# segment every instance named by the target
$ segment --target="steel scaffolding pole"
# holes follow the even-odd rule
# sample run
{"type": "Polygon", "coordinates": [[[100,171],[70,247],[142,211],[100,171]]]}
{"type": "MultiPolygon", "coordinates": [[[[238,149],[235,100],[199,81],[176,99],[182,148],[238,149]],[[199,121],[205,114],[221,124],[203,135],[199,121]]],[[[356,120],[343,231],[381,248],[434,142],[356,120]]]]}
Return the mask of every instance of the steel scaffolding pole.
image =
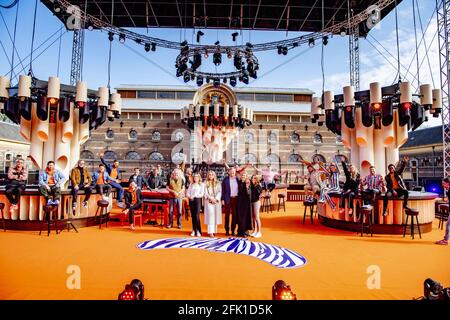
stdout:
{"type": "Polygon", "coordinates": [[[82,76],[83,57],[84,37],[84,29],[78,29],[73,31],[72,57],[71,66],[70,83],[73,87],[77,82],[81,80],[82,76]]]}
{"type": "Polygon", "coordinates": [[[349,35],[349,47],[350,69],[350,84],[354,87],[356,91],[360,91],[360,79],[359,46],[359,29],[356,25],[351,31],[349,35]]]}
{"type": "Polygon", "coordinates": [[[450,69],[450,11],[450,0],[436,0],[436,5],[438,28],[438,34],[440,70],[440,75],[442,95],[442,114],[443,150],[444,170],[443,177],[450,177],[450,107],[449,103],[450,91],[450,83],[449,79],[450,69]]]}

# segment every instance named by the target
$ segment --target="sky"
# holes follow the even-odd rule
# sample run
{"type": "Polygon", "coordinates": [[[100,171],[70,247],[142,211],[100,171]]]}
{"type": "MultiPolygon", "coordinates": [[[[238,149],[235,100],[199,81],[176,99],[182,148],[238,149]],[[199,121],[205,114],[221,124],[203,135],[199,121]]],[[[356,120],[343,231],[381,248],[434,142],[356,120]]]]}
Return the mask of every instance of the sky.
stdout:
{"type": "MultiPolygon", "coordinates": [[[[175,61],[178,51],[158,47],[155,52],[145,52],[143,47],[131,41],[122,44],[116,39],[112,44],[111,87],[115,88],[123,84],[166,85],[188,85],[196,89],[195,81],[185,84],[182,79],[175,76],[175,61]]],[[[260,65],[258,80],[250,79],[249,87],[305,88],[313,90],[319,95],[322,90],[321,44],[311,48],[301,46],[291,50],[286,56],[280,55],[275,51],[256,52],[260,65]]],[[[34,45],[35,49],[52,35],[53,37],[33,53],[34,61],[32,65],[33,74],[39,79],[46,79],[50,76],[59,76],[62,83],[69,83],[72,45],[72,33],[66,31],[61,22],[43,5],[39,1],[37,9],[36,31],[34,45]],[[43,50],[52,43],[48,50],[43,50]]],[[[368,89],[371,82],[380,82],[383,86],[393,84],[397,78],[397,56],[395,15],[393,11],[372,30],[367,38],[360,38],[360,56],[361,90],[368,89]]],[[[430,83],[436,88],[440,88],[437,24],[435,12],[435,0],[417,0],[419,10],[416,9],[416,26],[418,41],[422,38],[421,24],[425,34],[419,49],[419,79],[421,84],[430,83]],[[426,58],[425,44],[429,48],[428,55],[430,64],[426,58]]],[[[98,30],[86,31],[84,52],[83,79],[92,90],[108,84],[107,72],[109,43],[107,33],[98,30]]],[[[337,94],[342,93],[342,87],[349,85],[349,68],[348,37],[334,36],[324,48],[324,58],[325,90],[332,90],[337,94]]],[[[417,70],[415,57],[416,47],[414,33],[412,0],[403,0],[398,7],[398,16],[401,70],[402,79],[407,80],[417,87],[417,70]]],[[[19,61],[19,57],[25,60],[14,70],[17,75],[27,73],[29,69],[31,45],[35,0],[20,0],[16,33],[16,41],[15,66],[19,61]]],[[[11,9],[0,9],[0,75],[10,75],[13,45],[7,30],[13,36],[17,6],[11,9]]],[[[237,43],[261,43],[287,39],[299,36],[306,33],[278,31],[257,31],[241,30],[237,43]]],[[[186,41],[194,44],[197,30],[189,29],[133,29],[135,32],[173,41],[186,41]]],[[[218,40],[224,45],[233,44],[230,34],[236,30],[224,30],[202,29],[205,34],[202,38],[202,44],[212,44],[218,40]]],[[[233,70],[232,61],[223,56],[223,63],[216,71],[225,72],[233,70]]],[[[203,60],[203,71],[211,70],[212,60],[210,55],[207,62],[203,60]]],[[[422,127],[442,124],[440,119],[433,118],[428,123],[424,123],[422,127]]],[[[0,0],[1,5],[11,4],[11,0],[0,0]]]]}

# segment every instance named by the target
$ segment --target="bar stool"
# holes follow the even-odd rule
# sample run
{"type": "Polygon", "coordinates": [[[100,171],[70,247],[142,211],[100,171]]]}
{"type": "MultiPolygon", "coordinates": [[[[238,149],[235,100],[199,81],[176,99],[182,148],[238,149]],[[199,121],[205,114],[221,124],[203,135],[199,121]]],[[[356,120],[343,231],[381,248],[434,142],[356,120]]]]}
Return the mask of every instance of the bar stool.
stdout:
{"type": "Polygon", "coordinates": [[[405,209],[406,219],[406,221],[404,225],[404,232],[403,237],[405,237],[406,233],[406,229],[408,224],[408,220],[410,216],[411,218],[411,223],[410,221],[411,227],[411,235],[413,240],[414,238],[414,218],[415,218],[419,234],[421,240],[421,232],[419,223],[418,218],[419,211],[416,209],[407,208],[409,209],[405,209]]]}
{"type": "Polygon", "coordinates": [[[271,213],[272,212],[271,201],[271,194],[263,196],[263,204],[261,212],[265,212],[263,211],[269,212],[269,209],[271,213]]]}
{"type": "Polygon", "coordinates": [[[95,213],[94,220],[96,220],[98,214],[100,222],[99,225],[99,229],[101,229],[104,220],[107,228],[108,218],[108,210],[109,202],[105,200],[98,200],[97,203],[97,208],[95,213]]]}
{"type": "Polygon", "coordinates": [[[278,207],[277,211],[280,211],[280,205],[284,206],[283,207],[285,213],[286,212],[285,203],[285,194],[278,194],[278,207]]]}
{"type": "Polygon", "coordinates": [[[4,211],[5,205],[4,203],[0,203],[0,208],[1,218],[4,230],[5,233],[6,231],[6,226],[4,216],[4,211]]]}
{"type": "Polygon", "coordinates": [[[303,224],[305,224],[305,220],[307,215],[307,209],[309,206],[310,214],[311,224],[314,224],[314,206],[316,206],[316,201],[312,200],[305,200],[304,202],[303,200],[304,210],[303,224]]]}
{"type": "Polygon", "coordinates": [[[368,227],[368,231],[370,231],[372,237],[373,237],[372,224],[372,217],[373,211],[374,209],[372,205],[363,205],[360,210],[361,228],[361,238],[363,235],[365,226],[367,229],[368,227]],[[364,223],[364,222],[367,217],[367,224],[364,223]]]}
{"type": "Polygon", "coordinates": [[[44,217],[40,225],[40,230],[39,235],[41,235],[43,225],[44,225],[47,220],[48,230],[48,237],[51,231],[51,224],[55,224],[55,231],[57,235],[58,233],[58,216],[57,211],[58,207],[53,205],[44,205],[43,208],[44,213],[44,217]],[[52,214],[53,216],[51,220],[51,218],[52,214]]]}
{"type": "Polygon", "coordinates": [[[438,228],[442,230],[446,221],[447,218],[448,220],[449,214],[449,206],[447,205],[441,205],[440,208],[440,215],[438,228]]]}

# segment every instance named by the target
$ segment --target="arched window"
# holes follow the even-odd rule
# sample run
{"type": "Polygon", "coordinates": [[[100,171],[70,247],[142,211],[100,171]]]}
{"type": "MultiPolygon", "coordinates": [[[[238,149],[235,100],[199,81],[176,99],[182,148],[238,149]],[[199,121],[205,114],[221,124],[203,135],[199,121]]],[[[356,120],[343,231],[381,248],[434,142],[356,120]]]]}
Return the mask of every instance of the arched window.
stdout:
{"type": "Polygon", "coordinates": [[[106,151],[104,154],[103,158],[109,160],[113,160],[117,159],[117,156],[115,152],[111,151],[106,151]]]}
{"type": "Polygon", "coordinates": [[[246,153],[242,159],[242,162],[245,163],[249,163],[253,164],[257,162],[257,158],[254,154],[250,153],[246,153]]]}
{"type": "Polygon", "coordinates": [[[187,158],[185,154],[180,152],[179,152],[172,154],[172,162],[176,164],[181,164],[182,162],[186,162],[187,158]]]}
{"type": "Polygon", "coordinates": [[[135,129],[131,129],[129,133],[129,139],[136,140],[138,137],[138,133],[135,129]]]}
{"type": "Polygon", "coordinates": [[[274,164],[275,163],[279,163],[279,159],[280,160],[278,155],[271,153],[273,154],[269,154],[264,160],[264,163],[270,163],[274,164]]]}
{"type": "Polygon", "coordinates": [[[114,137],[114,132],[111,128],[108,128],[107,132],[106,130],[106,138],[109,139],[113,139],[114,137]]]}
{"type": "Polygon", "coordinates": [[[139,154],[140,153],[138,153],[134,151],[130,151],[126,154],[125,159],[128,160],[141,160],[141,158],[139,154]]]}
{"type": "Polygon", "coordinates": [[[312,161],[315,162],[320,162],[325,163],[326,161],[325,157],[323,155],[319,154],[316,154],[312,156],[312,161]]]}
{"type": "Polygon", "coordinates": [[[316,143],[322,143],[323,141],[322,135],[318,132],[316,132],[313,138],[313,142],[316,143]]]}
{"type": "Polygon", "coordinates": [[[179,131],[175,132],[175,141],[178,142],[183,141],[184,137],[184,135],[182,131],[179,131]]]}
{"type": "Polygon", "coordinates": [[[244,138],[246,143],[253,143],[254,141],[254,134],[250,132],[246,132],[244,138]]]}
{"type": "Polygon", "coordinates": [[[300,163],[301,159],[300,155],[296,154],[290,154],[288,158],[288,163],[300,163]]]}
{"type": "Polygon", "coordinates": [[[300,135],[298,133],[294,132],[291,136],[291,143],[299,143],[300,141],[300,135]]]}
{"type": "Polygon", "coordinates": [[[80,154],[80,158],[83,159],[94,159],[94,155],[93,152],[92,152],[88,150],[83,150],[80,154]]]}
{"type": "Polygon", "coordinates": [[[268,142],[271,144],[276,144],[278,141],[278,137],[276,133],[273,132],[272,131],[268,137],[268,142]]]}
{"type": "Polygon", "coordinates": [[[149,156],[149,160],[152,161],[164,161],[164,156],[159,152],[156,151],[152,152],[149,156]]]}
{"type": "Polygon", "coordinates": [[[154,130],[156,131],[153,131],[152,136],[152,141],[160,141],[161,139],[161,135],[159,131],[158,130],[154,130]]]}

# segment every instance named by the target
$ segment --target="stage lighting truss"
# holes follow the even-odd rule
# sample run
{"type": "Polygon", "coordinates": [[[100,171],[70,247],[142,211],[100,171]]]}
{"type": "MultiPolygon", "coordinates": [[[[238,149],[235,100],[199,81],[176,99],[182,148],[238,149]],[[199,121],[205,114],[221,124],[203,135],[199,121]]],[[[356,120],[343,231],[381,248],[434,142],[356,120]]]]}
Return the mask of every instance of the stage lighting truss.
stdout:
{"type": "Polygon", "coordinates": [[[245,49],[243,50],[237,48],[233,49],[228,48],[225,53],[228,59],[233,59],[234,63],[235,71],[219,73],[202,72],[197,69],[202,65],[202,53],[204,59],[208,59],[209,56],[213,55],[213,62],[217,67],[219,59],[217,55],[222,53],[220,45],[210,46],[205,46],[201,51],[197,48],[191,48],[187,45],[183,46],[179,54],[176,59],[175,65],[176,69],[176,76],[179,77],[183,76],[184,81],[188,82],[196,79],[198,87],[202,85],[205,78],[208,83],[212,80],[216,87],[220,85],[220,81],[225,84],[229,78],[230,84],[233,88],[236,84],[236,79],[246,84],[249,84],[249,78],[257,79],[257,72],[259,69],[259,63],[258,59],[254,54],[250,43],[247,43],[245,49]]]}
{"type": "MultiPolygon", "coordinates": [[[[146,50],[151,46],[151,51],[155,51],[157,46],[170,49],[181,50],[185,45],[181,43],[139,34],[126,29],[117,27],[107,22],[97,18],[81,10],[73,11],[73,6],[68,0],[54,0],[54,5],[62,9],[58,12],[54,11],[55,15],[61,15],[67,12],[71,12],[70,18],[82,21],[82,27],[85,28],[104,30],[111,33],[123,42],[127,39],[133,40],[138,44],[143,45],[146,50]]],[[[348,20],[334,24],[317,32],[294,38],[271,42],[252,45],[252,52],[276,50],[282,54],[286,54],[290,49],[302,46],[310,46],[314,43],[326,42],[335,35],[342,34],[342,30],[351,30],[355,27],[373,18],[373,10],[365,10],[353,16],[348,20]]],[[[186,43],[191,50],[197,49],[202,52],[215,54],[218,46],[213,45],[189,44],[186,43]]],[[[248,44],[237,46],[220,46],[219,51],[222,55],[239,50],[245,50],[248,44]]],[[[379,11],[395,3],[396,0],[379,0],[370,7],[377,7],[379,11]]],[[[204,34],[202,31],[197,37],[197,43],[200,39],[199,36],[204,34]]]]}

